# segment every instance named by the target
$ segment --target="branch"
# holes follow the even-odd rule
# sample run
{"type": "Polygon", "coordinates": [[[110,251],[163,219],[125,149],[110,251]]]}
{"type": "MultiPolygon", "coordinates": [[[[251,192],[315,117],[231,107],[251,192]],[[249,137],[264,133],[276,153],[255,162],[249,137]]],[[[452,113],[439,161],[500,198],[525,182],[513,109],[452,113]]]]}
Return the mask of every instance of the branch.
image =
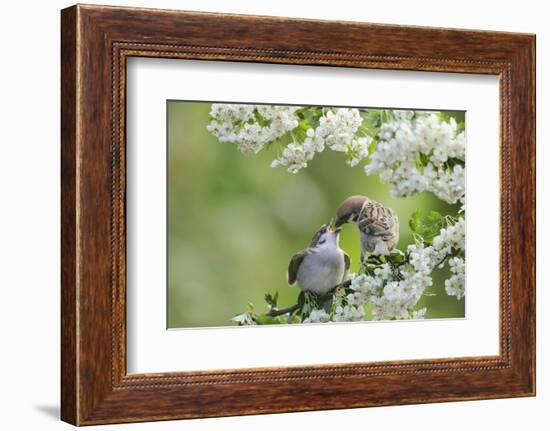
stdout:
{"type": "Polygon", "coordinates": [[[273,317],[288,313],[292,313],[301,307],[300,306],[299,304],[294,304],[294,305],[280,309],[273,309],[266,313],[266,316],[273,317]]]}
{"type": "MultiPolygon", "coordinates": [[[[284,308],[278,309],[271,309],[268,313],[267,311],[266,316],[272,317],[276,317],[287,313],[291,314],[295,311],[301,308],[302,304],[297,303],[295,304],[284,308]]],[[[350,286],[351,284],[351,280],[347,280],[341,284],[333,287],[330,291],[331,292],[332,292],[339,287],[343,287],[346,288],[350,286]]]]}

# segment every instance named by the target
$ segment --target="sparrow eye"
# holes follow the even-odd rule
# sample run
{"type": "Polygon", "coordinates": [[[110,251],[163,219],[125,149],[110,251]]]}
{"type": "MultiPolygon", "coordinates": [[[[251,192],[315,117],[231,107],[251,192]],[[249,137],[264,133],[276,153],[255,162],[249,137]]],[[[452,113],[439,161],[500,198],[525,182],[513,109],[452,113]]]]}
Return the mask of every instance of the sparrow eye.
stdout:
{"type": "Polygon", "coordinates": [[[326,239],[324,238],[322,239],[320,239],[318,243],[320,245],[325,243],[326,241],[326,239]]]}

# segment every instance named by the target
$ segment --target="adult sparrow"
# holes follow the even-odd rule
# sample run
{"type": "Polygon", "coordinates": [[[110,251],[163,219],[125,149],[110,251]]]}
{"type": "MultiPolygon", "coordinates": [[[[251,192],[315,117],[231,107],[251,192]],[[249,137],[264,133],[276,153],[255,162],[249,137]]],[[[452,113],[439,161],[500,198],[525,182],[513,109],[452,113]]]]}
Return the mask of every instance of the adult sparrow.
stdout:
{"type": "Polygon", "coordinates": [[[338,228],[346,223],[356,224],[360,232],[361,256],[361,261],[363,261],[366,253],[370,252],[376,255],[388,255],[397,245],[399,238],[399,221],[397,216],[393,210],[365,196],[357,195],[349,197],[342,202],[337,211],[335,226],[338,228]]]}

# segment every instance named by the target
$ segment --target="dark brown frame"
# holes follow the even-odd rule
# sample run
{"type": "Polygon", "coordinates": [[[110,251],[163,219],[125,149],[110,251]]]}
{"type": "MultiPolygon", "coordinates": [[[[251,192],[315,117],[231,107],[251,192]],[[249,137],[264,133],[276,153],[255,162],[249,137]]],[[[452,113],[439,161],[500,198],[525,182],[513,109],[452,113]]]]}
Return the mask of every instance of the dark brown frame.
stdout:
{"type": "Polygon", "coordinates": [[[263,17],[78,5],[62,11],[61,43],[62,51],[62,150],[62,326],[61,419],[76,425],[360,407],[535,395],[535,35],[263,17]],[[500,352],[499,356],[279,368],[127,375],[125,363],[125,151],[125,64],[129,56],[136,56],[408,70],[492,74],[500,76],[501,160],[501,211],[500,352]]]}

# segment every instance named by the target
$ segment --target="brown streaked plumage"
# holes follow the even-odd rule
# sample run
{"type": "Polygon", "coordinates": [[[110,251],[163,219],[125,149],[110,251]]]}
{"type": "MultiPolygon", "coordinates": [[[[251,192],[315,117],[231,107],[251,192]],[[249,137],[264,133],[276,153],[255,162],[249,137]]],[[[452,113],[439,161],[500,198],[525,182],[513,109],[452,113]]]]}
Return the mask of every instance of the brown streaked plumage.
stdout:
{"type": "Polygon", "coordinates": [[[340,226],[346,223],[351,223],[357,226],[361,235],[361,259],[362,261],[367,251],[377,255],[388,255],[396,246],[399,239],[399,221],[397,216],[392,209],[365,196],[357,195],[353,195],[344,200],[337,211],[336,226],[340,226]]]}

